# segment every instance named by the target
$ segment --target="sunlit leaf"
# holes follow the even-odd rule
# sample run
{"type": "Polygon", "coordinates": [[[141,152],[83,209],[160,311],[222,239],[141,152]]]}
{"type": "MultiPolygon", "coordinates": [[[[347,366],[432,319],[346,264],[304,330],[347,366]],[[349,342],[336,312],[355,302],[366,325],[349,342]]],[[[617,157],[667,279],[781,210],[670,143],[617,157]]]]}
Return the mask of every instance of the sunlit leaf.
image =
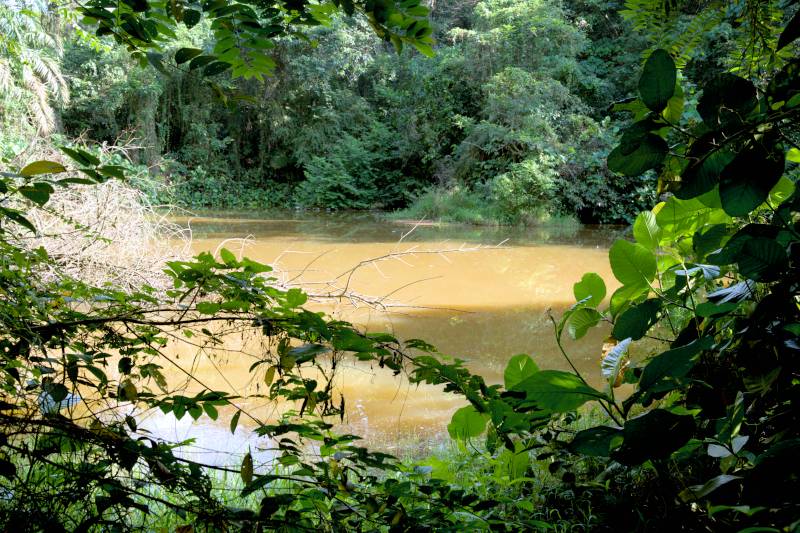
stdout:
{"type": "Polygon", "coordinates": [[[612,271],[617,279],[624,285],[639,286],[646,285],[653,280],[656,272],[656,259],[652,252],[643,246],[619,239],[612,246],[609,252],[609,257],[612,271]]]}
{"type": "Polygon", "coordinates": [[[517,384],[540,370],[528,354],[518,354],[511,358],[508,363],[504,372],[504,386],[508,391],[517,384]]]}
{"type": "Polygon", "coordinates": [[[479,436],[485,431],[488,415],[480,413],[471,405],[458,409],[453,415],[450,423],[447,427],[450,437],[455,440],[465,440],[479,436]]]}
{"type": "Polygon", "coordinates": [[[605,397],[601,392],[592,388],[572,373],[553,370],[547,370],[538,372],[514,386],[514,390],[526,392],[526,400],[533,402],[539,407],[556,412],[565,412],[574,410],[589,401],[605,397]]]}
{"type": "Polygon", "coordinates": [[[44,174],[50,174],[66,172],[67,169],[61,164],[56,162],[50,161],[43,160],[39,161],[36,161],[27,165],[20,171],[20,175],[25,176],[30,176],[44,174]]]}
{"type": "Polygon", "coordinates": [[[585,301],[585,304],[593,307],[598,307],[606,295],[606,287],[602,278],[597,273],[587,273],[582,276],[581,280],[573,285],[573,293],[577,301],[585,301]]]}

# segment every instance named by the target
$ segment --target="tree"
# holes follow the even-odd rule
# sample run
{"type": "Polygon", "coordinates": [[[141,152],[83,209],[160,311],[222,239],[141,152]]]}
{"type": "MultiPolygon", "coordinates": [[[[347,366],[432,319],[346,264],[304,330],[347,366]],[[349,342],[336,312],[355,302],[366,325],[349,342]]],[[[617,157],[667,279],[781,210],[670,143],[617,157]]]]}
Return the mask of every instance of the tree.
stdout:
{"type": "MultiPolygon", "coordinates": [[[[19,6],[5,4],[0,6],[0,93],[7,107],[14,104],[23,105],[28,112],[30,120],[40,135],[44,136],[52,132],[56,126],[56,115],[51,103],[51,98],[61,105],[68,103],[69,95],[67,84],[62,75],[58,60],[62,52],[59,40],[45,28],[43,15],[19,6]]],[[[5,111],[6,125],[11,122],[5,111]]]]}

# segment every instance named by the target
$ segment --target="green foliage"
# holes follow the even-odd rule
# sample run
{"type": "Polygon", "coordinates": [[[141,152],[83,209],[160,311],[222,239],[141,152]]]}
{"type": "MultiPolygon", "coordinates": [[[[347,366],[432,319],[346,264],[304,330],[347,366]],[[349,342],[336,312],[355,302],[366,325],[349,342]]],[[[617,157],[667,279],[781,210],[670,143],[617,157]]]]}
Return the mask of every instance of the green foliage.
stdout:
{"type": "Polygon", "coordinates": [[[49,16],[29,10],[19,10],[3,4],[0,8],[0,91],[0,99],[4,108],[1,116],[3,129],[24,134],[30,134],[20,127],[24,124],[33,128],[38,134],[47,135],[56,128],[56,117],[53,104],[65,104],[69,102],[69,92],[59,60],[62,52],[58,38],[48,26],[49,16]]]}
{"type": "MultiPolygon", "coordinates": [[[[367,19],[338,16],[322,5],[287,23],[316,20],[304,29],[308,43],[281,36],[286,27],[266,37],[274,47],[248,49],[247,53],[270,58],[274,65],[256,61],[245,68],[223,33],[232,13],[248,9],[237,3],[226,14],[216,6],[200,13],[204,20],[181,22],[183,14],[157,6],[140,13],[119,7],[130,20],[157,20],[175,34],[167,45],[137,38],[133,53],[102,36],[90,41],[85,33],[67,36],[65,63],[73,99],[62,114],[65,131],[72,136],[87,134],[94,141],[127,145],[126,154],[136,164],[147,165],[154,180],[165,184],[160,199],[188,206],[229,207],[287,205],[344,209],[395,209],[409,206],[429,188],[450,189],[456,198],[465,191],[480,204],[479,213],[444,214],[445,219],[497,224],[535,223],[550,216],[566,215],[591,222],[629,221],[636,208],[650,203],[652,180],[616,180],[604,164],[614,134],[602,121],[609,98],[621,95],[604,84],[603,76],[618,72],[616,51],[589,63],[582,58],[596,51],[583,34],[591,29],[575,18],[588,11],[598,21],[617,16],[610,6],[582,6],[573,13],[551,3],[512,1],[460,6],[464,18],[449,19],[453,26],[443,27],[435,59],[407,51],[397,55],[383,47],[367,19]],[[213,65],[231,66],[238,79],[203,75],[213,65]],[[246,79],[270,69],[272,77],[261,81],[246,79]],[[135,68],[137,59],[151,65],[144,69],[135,68]]],[[[116,24],[103,15],[92,28],[105,31],[116,24]]],[[[266,31],[263,20],[247,34],[266,31]]]]}
{"type": "MultiPolygon", "coordinates": [[[[608,252],[611,269],[620,286],[605,305],[606,285],[596,274],[587,274],[572,287],[577,302],[553,323],[557,346],[572,371],[541,369],[526,355],[515,356],[505,369],[503,385],[489,383],[420,339],[402,343],[388,334],[364,334],[348,324],[302,308],[308,298],[300,291],[279,289],[269,267],[223,250],[166,265],[174,287],[162,293],[148,287],[131,291],[91,286],[66,277],[46,282],[41,274],[55,265],[42,249],[30,250],[20,244],[35,227],[28,218],[30,205],[45,206],[56,188],[120,178],[125,170],[83,150],[64,148],[75,169],[40,159],[10,168],[0,176],[0,314],[1,404],[0,473],[2,521],[44,531],[147,527],[152,504],[205,529],[434,530],[553,529],[548,509],[559,513],[558,525],[571,529],[792,531],[800,521],[798,447],[798,264],[800,197],[797,186],[799,90],[794,15],[767,3],[736,5],[729,17],[748,32],[742,62],[734,72],[699,85],[699,100],[679,73],[700,41],[693,32],[718,15],[713,8],[687,20],[683,2],[627,2],[635,25],[661,31],[656,40],[681,42],[682,51],[654,45],[638,80],[639,95],[615,109],[634,113],[609,157],[608,166],[634,180],[640,172],[657,173],[664,201],[634,219],[633,242],[619,239],[608,252]],[[439,460],[411,468],[389,456],[354,445],[355,436],[333,433],[330,417],[341,416],[344,406],[332,394],[330,370],[346,355],[465,397],[447,429],[465,454],[469,443],[488,483],[466,484],[439,460]],[[156,408],[177,418],[218,418],[220,407],[235,411],[229,427],[236,432],[242,415],[253,420],[256,434],[273,439],[275,462],[259,472],[249,452],[235,471],[243,482],[237,501],[222,497],[212,488],[211,466],[181,457],[178,444],[156,441],[125,412],[130,408],[156,408]],[[277,421],[262,422],[240,404],[235,390],[176,391],[161,370],[169,337],[190,337],[210,347],[224,334],[262,335],[271,347],[258,354],[250,372],[269,388],[264,397],[296,406],[277,421]],[[600,366],[602,388],[596,388],[572,364],[562,335],[578,339],[603,321],[613,325],[600,366]],[[588,417],[574,412],[589,403],[601,414],[588,417]],[[789,21],[779,40],[776,19],[789,21]],[[630,384],[630,394],[617,397],[616,388],[630,384]]],[[[481,63],[468,83],[483,90],[471,116],[452,121],[464,130],[449,142],[459,174],[449,192],[468,214],[488,208],[481,202],[500,174],[494,193],[509,203],[523,188],[537,200],[546,188],[525,166],[557,158],[565,143],[560,135],[596,129],[571,80],[581,35],[543,2],[483,1],[475,7],[474,30],[456,31],[469,58],[495,54],[500,64],[481,63]],[[532,34],[531,20],[552,31],[558,54],[544,56],[532,34]],[[546,101],[525,100],[533,93],[546,101]]],[[[287,106],[307,109],[316,122],[293,137],[283,131],[265,167],[286,170],[285,183],[307,180],[318,188],[299,188],[308,202],[371,205],[373,192],[357,180],[378,184],[407,173],[376,175],[381,166],[405,159],[404,171],[437,160],[436,127],[404,138],[388,152],[374,153],[394,136],[372,107],[399,97],[384,80],[364,84],[357,97],[299,60],[294,66],[305,85],[284,87],[287,106]],[[408,148],[411,138],[425,139],[421,153],[408,148]],[[294,145],[301,138],[318,144],[294,145]]],[[[114,31],[139,54],[180,19],[187,27],[214,18],[215,51],[202,54],[180,47],[177,59],[211,75],[231,65],[244,76],[240,47],[227,57],[224,42],[233,15],[250,22],[246,39],[268,30],[247,4],[213,5],[203,12],[130,0],[97,14],[100,31],[114,31]]],[[[216,132],[219,123],[197,125],[183,116],[169,126],[195,140],[175,150],[213,173],[216,154],[245,144],[216,132]]],[[[381,37],[406,18],[383,19],[396,5],[363,5],[381,37]]],[[[322,6],[300,5],[293,22],[320,22],[322,6]]],[[[367,70],[340,56],[341,76],[362,79],[367,70]]],[[[436,69],[465,72],[460,61],[445,56],[436,69]]],[[[405,57],[411,87],[421,79],[413,58],[405,57]]],[[[565,179],[566,166],[550,166],[549,180],[565,179]]],[[[453,96],[444,108],[454,109],[461,96],[453,96]]],[[[269,116],[277,120],[284,112],[271,107],[269,116]]]]}
{"type": "MultiPolygon", "coordinates": [[[[658,523],[660,529],[793,530],[800,516],[797,499],[790,495],[800,471],[790,454],[797,452],[797,427],[792,402],[796,392],[797,274],[790,252],[800,239],[795,227],[800,211],[800,196],[791,177],[797,173],[785,164],[798,140],[795,126],[798,119],[796,61],[780,64],[759,90],[744,79],[714,85],[720,92],[703,92],[699,116],[692,113],[666,120],[664,111],[675,92],[674,66],[665,51],[652,53],[659,63],[644,67],[639,89],[650,110],[623,134],[619,151],[635,159],[642,132],[669,140],[671,148],[650,165],[659,171],[663,186],[677,192],[651,210],[638,216],[632,230],[637,243],[619,239],[609,250],[610,268],[622,287],[613,294],[607,310],[600,307],[605,285],[590,273],[573,287],[577,302],[554,324],[559,347],[570,366],[571,362],[560,339],[565,331],[575,339],[603,320],[613,323],[612,336],[601,366],[608,385],[604,393],[589,386],[579,372],[537,371],[498,396],[494,390],[471,386],[475,378],[464,373],[456,382],[475,408],[491,413],[490,433],[511,450],[514,438],[529,444],[538,458],[551,457],[565,473],[563,489],[590,495],[592,510],[604,516],[596,526],[634,531],[658,523]],[[561,429],[555,437],[541,419],[522,422],[526,416],[574,410],[588,401],[597,401],[608,418],[577,433],[561,429]],[[629,348],[642,338],[658,339],[662,346],[652,355],[634,363],[626,358],[629,348]],[[711,186],[697,187],[690,172],[719,153],[730,154],[703,167],[703,178],[711,186]],[[613,390],[624,383],[634,384],[633,393],[620,402],[613,390]],[[607,483],[599,487],[594,476],[602,471],[607,483]],[[749,103],[753,93],[759,105],[749,103]]],[[[519,355],[509,364],[511,373],[519,367],[519,355]]],[[[420,373],[429,382],[437,378],[420,373]]],[[[547,503],[560,505],[555,497],[547,503]]]]}
{"type": "MultiPolygon", "coordinates": [[[[0,288],[7,297],[1,300],[3,375],[1,486],[7,495],[0,506],[3,525],[20,524],[31,530],[80,530],[102,525],[147,529],[156,525],[159,517],[150,517],[151,505],[200,527],[226,527],[244,522],[268,528],[363,528],[379,524],[409,528],[448,523],[465,528],[480,512],[476,499],[441,482],[407,469],[392,457],[353,445],[354,436],[333,434],[327,417],[342,416],[343,403],[334,400],[330,383],[304,378],[307,367],[322,370],[347,353],[399,372],[410,348],[425,348],[418,342],[405,347],[388,334],[365,335],[347,324],[304,309],[307,298],[299,289],[277,289],[270,267],[221,249],[218,259],[207,252],[187,261],[172,261],[165,268],[174,285],[162,294],[148,287],[132,292],[90,286],[66,277],[50,282],[42,281],[42,269],[54,263],[41,248],[30,252],[15,244],[21,232],[36,230],[25,217],[23,198],[44,206],[54,188],[67,186],[77,178],[61,178],[66,168],[54,162],[36,161],[17,171],[4,173],[0,183],[4,196],[17,199],[21,208],[2,207],[0,223],[0,288]],[[167,380],[161,366],[174,364],[166,349],[169,337],[188,337],[210,346],[234,331],[271,338],[273,349],[263,352],[249,370],[268,382],[267,400],[292,402],[300,407],[275,422],[257,422],[256,434],[272,438],[276,445],[276,464],[265,472],[255,473],[251,455],[244,456],[240,474],[244,483],[238,500],[220,496],[213,486],[209,466],[175,453],[180,444],[158,441],[136,425],[135,408],[156,408],[181,420],[184,416],[218,418],[220,407],[235,411],[230,430],[235,431],[241,415],[259,421],[241,405],[235,391],[205,389],[190,395],[167,380]],[[306,455],[306,442],[319,443],[317,458],[306,455]]],[[[104,166],[91,152],[65,148],[81,173],[93,182],[115,177],[119,168],[104,166]]],[[[466,437],[479,431],[468,415],[466,437]]]]}
{"type": "Polygon", "coordinates": [[[199,4],[185,5],[181,3],[165,4],[148,0],[139,0],[122,3],[110,0],[95,0],[89,4],[77,6],[77,12],[84,17],[84,24],[94,27],[97,36],[109,35],[119,44],[125,46],[134,58],[144,65],[150,64],[161,72],[167,73],[161,42],[175,39],[181,25],[189,29],[207,21],[213,36],[213,45],[210,51],[200,53],[183,51],[175,58],[177,65],[188,62],[189,70],[202,71],[204,76],[213,76],[230,69],[234,77],[259,78],[275,69],[276,63],[269,51],[275,47],[275,40],[283,35],[301,34],[304,28],[329,24],[332,15],[340,10],[350,16],[357,12],[365,17],[376,34],[384,40],[391,42],[399,52],[405,44],[413,46],[426,55],[431,55],[431,29],[427,20],[428,10],[417,1],[397,3],[387,0],[378,5],[370,2],[328,2],[314,4],[302,1],[286,6],[278,2],[242,2],[231,0],[222,0],[204,4],[201,12],[199,4]]]}

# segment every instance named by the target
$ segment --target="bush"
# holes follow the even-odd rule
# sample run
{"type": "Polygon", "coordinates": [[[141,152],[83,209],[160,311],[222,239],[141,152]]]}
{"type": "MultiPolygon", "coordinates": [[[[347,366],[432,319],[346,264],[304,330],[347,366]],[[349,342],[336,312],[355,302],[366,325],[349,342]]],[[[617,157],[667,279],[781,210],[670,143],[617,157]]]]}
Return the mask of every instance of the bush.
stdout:
{"type": "Polygon", "coordinates": [[[555,157],[542,155],[536,158],[530,158],[518,163],[512,164],[507,172],[495,177],[490,184],[492,197],[498,217],[505,223],[514,224],[535,221],[552,210],[552,205],[556,195],[554,187],[557,176],[556,169],[557,161],[555,157]]]}

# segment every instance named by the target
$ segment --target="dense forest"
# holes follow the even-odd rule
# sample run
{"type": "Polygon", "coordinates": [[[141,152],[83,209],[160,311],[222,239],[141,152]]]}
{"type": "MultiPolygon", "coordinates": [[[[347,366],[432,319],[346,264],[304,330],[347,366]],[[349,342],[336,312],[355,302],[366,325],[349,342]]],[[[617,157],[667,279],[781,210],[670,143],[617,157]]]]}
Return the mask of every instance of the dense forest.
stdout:
{"type": "MultiPolygon", "coordinates": [[[[636,68],[647,43],[618,12],[622,6],[613,2],[467,2],[450,0],[432,5],[430,17],[437,51],[433,58],[412,48],[397,54],[392,45],[378,38],[365,21],[337,15],[329,24],[309,31],[304,41],[289,36],[275,40],[268,79],[207,75],[198,70],[171,66],[138,68],[125,49],[76,31],[60,30],[52,43],[37,42],[53,98],[52,111],[39,108],[38,124],[27,125],[93,143],[130,146],[127,156],[158,201],[194,207],[394,209],[416,206],[408,215],[482,223],[529,223],[550,215],[571,215],[587,222],[626,222],[654,198],[654,178],[614,178],[603,163],[618,129],[607,120],[611,103],[631,94],[633,77],[622,74],[636,68]]],[[[191,65],[192,56],[216,47],[210,25],[201,23],[189,30],[182,27],[163,52],[182,66],[191,65]]],[[[25,143],[24,122],[7,113],[6,156],[25,143]]],[[[675,41],[687,38],[676,31],[675,41]]]]}
{"type": "Polygon", "coordinates": [[[796,186],[800,156],[800,2],[793,0],[681,1],[435,0],[78,0],[60,4],[15,0],[0,4],[0,399],[0,523],[6,531],[698,531],[789,532],[800,530],[800,276],[800,194],[796,186]],[[259,209],[386,210],[389,216],[491,224],[537,225],[559,217],[631,226],[607,251],[613,280],[588,272],[573,285],[574,305],[548,316],[564,367],[540,369],[535,353],[512,356],[496,384],[424,341],[364,330],[314,309],[306,291],[282,283],[271,266],[220,248],[191,257],[150,253],[142,243],[158,233],[144,204],[259,209]],[[450,456],[399,458],[361,445],[357,436],[336,432],[348,399],[337,390],[337,371],[354,359],[414,384],[432,384],[464,400],[446,428],[454,446],[450,456]],[[249,451],[225,465],[182,456],[183,443],[164,440],[140,425],[144,409],[181,419],[223,419],[231,434],[244,427],[271,442],[268,460],[249,451]],[[169,348],[176,342],[211,350],[231,337],[252,339],[218,361],[246,357],[261,400],[289,407],[272,419],[251,408],[241,390],[210,387],[196,368],[179,364],[169,348]],[[601,385],[577,369],[570,342],[605,327],[609,335],[597,351],[601,385]],[[183,373],[181,385],[167,378],[173,365],[183,373]],[[91,222],[105,208],[120,217],[91,222]]]}

